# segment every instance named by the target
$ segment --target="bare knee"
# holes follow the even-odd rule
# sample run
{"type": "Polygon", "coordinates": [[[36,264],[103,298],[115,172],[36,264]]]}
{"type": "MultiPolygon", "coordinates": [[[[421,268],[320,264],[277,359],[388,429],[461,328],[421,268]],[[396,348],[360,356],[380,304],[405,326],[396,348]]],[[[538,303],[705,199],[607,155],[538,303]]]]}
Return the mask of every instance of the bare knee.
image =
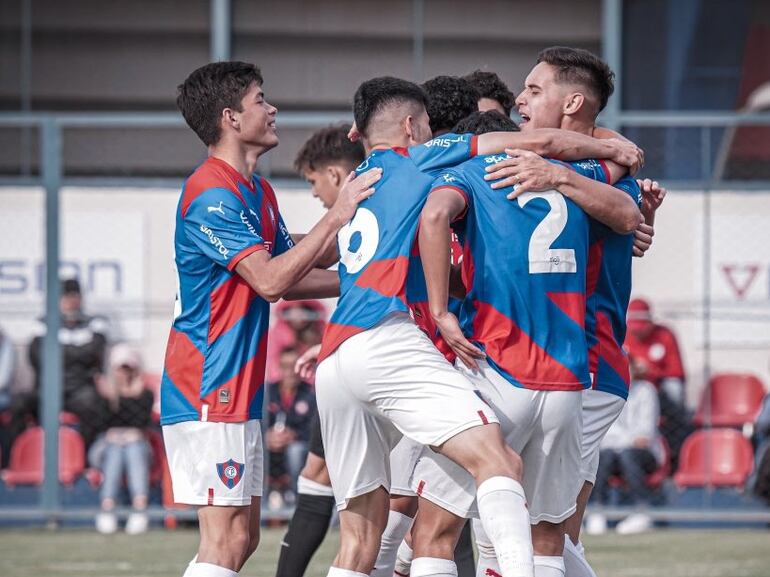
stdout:
{"type": "Polygon", "coordinates": [[[522,458],[505,443],[499,425],[495,424],[490,424],[469,429],[460,433],[446,442],[440,448],[441,452],[471,473],[478,483],[495,476],[507,476],[521,481],[523,469],[522,458]]]}
{"type": "Polygon", "coordinates": [[[564,538],[565,532],[564,523],[557,523],[541,522],[532,527],[532,537],[533,547],[535,555],[546,556],[562,556],[564,548],[564,538]]]}
{"type": "Polygon", "coordinates": [[[198,558],[198,562],[205,562],[235,570],[239,569],[254,550],[250,550],[251,538],[247,528],[231,527],[229,531],[207,530],[204,534],[202,531],[198,558]]]}
{"type": "Polygon", "coordinates": [[[390,498],[390,510],[397,512],[409,517],[414,518],[416,514],[418,506],[418,500],[415,496],[392,495],[390,498]]]}
{"type": "Polygon", "coordinates": [[[334,563],[336,567],[369,574],[373,568],[380,546],[382,534],[386,526],[388,515],[389,496],[381,486],[376,490],[367,494],[350,500],[346,509],[340,512],[340,548],[334,563]]]}

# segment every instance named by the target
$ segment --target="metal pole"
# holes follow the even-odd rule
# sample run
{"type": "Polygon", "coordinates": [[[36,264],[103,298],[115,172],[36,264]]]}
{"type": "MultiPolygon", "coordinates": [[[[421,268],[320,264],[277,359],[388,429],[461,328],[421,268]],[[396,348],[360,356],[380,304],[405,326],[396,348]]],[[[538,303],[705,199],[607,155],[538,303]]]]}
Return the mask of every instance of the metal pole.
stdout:
{"type": "Polygon", "coordinates": [[[620,126],[620,117],[622,106],[622,43],[623,23],[622,0],[602,0],[602,44],[603,58],[615,73],[615,90],[602,115],[602,123],[609,128],[617,131],[620,126]]]}
{"type": "Polygon", "coordinates": [[[412,72],[414,81],[421,83],[424,79],[424,0],[413,0],[413,57],[412,72]]]}
{"type": "Polygon", "coordinates": [[[42,418],[45,442],[44,459],[44,475],[41,504],[44,510],[50,514],[59,509],[58,446],[59,415],[62,403],[62,360],[61,349],[58,337],[60,325],[59,299],[60,295],[59,264],[59,192],[62,175],[61,154],[61,128],[52,117],[42,124],[41,164],[46,197],[46,237],[45,241],[46,257],[46,333],[44,337],[42,387],[40,398],[42,406],[42,418]]]}
{"type": "MultiPolygon", "coordinates": [[[[709,382],[711,374],[711,282],[712,261],[711,246],[712,241],[711,204],[711,193],[710,189],[711,175],[711,152],[710,127],[705,126],[700,129],[701,141],[701,171],[704,184],[704,212],[703,235],[703,322],[704,340],[703,344],[704,356],[704,376],[705,384],[709,382]]],[[[708,472],[707,483],[707,489],[704,493],[704,506],[708,508],[711,504],[712,482],[710,473],[711,469],[712,449],[711,442],[706,447],[705,463],[708,472]]],[[[706,426],[711,429],[711,410],[710,395],[708,395],[706,410],[706,426]]]]}
{"type": "MultiPolygon", "coordinates": [[[[20,57],[19,61],[20,85],[20,110],[26,112],[31,111],[31,91],[32,45],[31,37],[32,23],[32,0],[22,0],[21,5],[20,34],[20,57]]],[[[20,141],[20,166],[22,175],[27,176],[31,175],[32,137],[32,129],[26,126],[21,128],[20,141]]]]}
{"type": "Polygon", "coordinates": [[[231,0],[211,0],[210,5],[210,60],[213,62],[230,60],[231,56],[231,17],[232,13],[231,6],[231,0]]]}

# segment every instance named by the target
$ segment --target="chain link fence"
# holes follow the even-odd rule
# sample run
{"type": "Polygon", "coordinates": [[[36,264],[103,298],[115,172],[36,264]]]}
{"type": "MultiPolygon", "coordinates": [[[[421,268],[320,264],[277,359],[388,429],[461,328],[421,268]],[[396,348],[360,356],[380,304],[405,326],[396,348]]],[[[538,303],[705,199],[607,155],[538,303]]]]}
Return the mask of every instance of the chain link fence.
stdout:
{"type": "MultiPolygon", "coordinates": [[[[0,116],[0,223],[8,240],[0,250],[0,326],[16,357],[12,392],[2,410],[1,432],[3,471],[0,486],[0,521],[22,518],[92,518],[105,497],[105,469],[113,446],[136,446],[133,457],[145,468],[150,515],[172,522],[193,516],[192,510],[174,509],[158,423],[157,391],[176,285],[171,266],[174,210],[183,178],[204,155],[175,115],[65,115],[57,116],[0,116]],[[61,315],[59,296],[76,299],[76,290],[59,284],[59,276],[78,279],[82,312],[61,315]],[[18,475],[24,449],[33,453],[26,473],[18,475]],[[61,354],[62,364],[45,362],[61,354]],[[58,261],[60,274],[46,265],[58,261]]],[[[649,382],[656,404],[654,435],[645,442],[624,436],[625,446],[606,446],[601,467],[603,476],[589,510],[616,520],[643,506],[653,518],[670,521],[768,521],[770,510],[752,491],[759,469],[767,429],[757,420],[770,383],[770,262],[763,247],[770,243],[770,162],[770,119],[761,115],[683,115],[628,114],[620,118],[622,131],[647,150],[644,176],[659,179],[671,190],[656,220],[656,240],[648,255],[634,263],[634,295],[650,304],[646,319],[668,328],[675,337],[683,371],[670,371],[671,341],[658,337],[634,354],[637,380],[649,382]]],[[[322,211],[305,186],[291,176],[291,157],[307,134],[319,126],[345,119],[345,114],[285,114],[282,122],[288,137],[260,170],[271,172],[290,228],[306,231],[322,211]]],[[[109,493],[126,515],[135,497],[134,482],[124,475],[109,493]]]]}

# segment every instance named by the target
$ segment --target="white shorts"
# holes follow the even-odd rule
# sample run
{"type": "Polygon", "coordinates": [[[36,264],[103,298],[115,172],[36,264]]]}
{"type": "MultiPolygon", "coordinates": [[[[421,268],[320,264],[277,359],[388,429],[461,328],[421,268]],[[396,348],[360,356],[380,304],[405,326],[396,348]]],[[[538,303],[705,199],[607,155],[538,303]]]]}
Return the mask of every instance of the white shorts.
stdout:
{"type": "Polygon", "coordinates": [[[172,482],[174,502],[193,505],[239,506],[250,505],[253,497],[261,497],[263,482],[263,456],[260,420],[251,420],[246,422],[236,423],[188,421],[162,427],[164,440],[172,482]]]}
{"type": "MultiPolygon", "coordinates": [[[[575,511],[577,495],[583,482],[579,477],[580,466],[581,414],[581,391],[538,391],[514,387],[485,362],[481,360],[478,372],[472,372],[458,362],[458,369],[470,379],[485,401],[495,411],[507,444],[522,457],[524,470],[522,483],[527,499],[531,523],[536,524],[542,521],[558,523],[570,517],[575,511]]],[[[478,517],[475,482],[471,475],[448,459],[429,450],[424,450],[417,464],[412,480],[412,486],[419,495],[460,517],[478,517]]]]}
{"type": "Polygon", "coordinates": [[[581,448],[581,475],[583,480],[591,483],[595,483],[599,463],[600,447],[601,442],[609,429],[619,416],[626,402],[623,398],[607,392],[589,389],[582,392],[583,434],[581,448]]]}
{"type": "Polygon", "coordinates": [[[417,496],[411,486],[411,478],[417,462],[422,452],[424,446],[414,441],[407,437],[402,437],[396,446],[391,452],[390,458],[391,476],[391,481],[390,494],[402,496],[417,496]]]}
{"type": "Polygon", "coordinates": [[[350,499],[370,492],[381,486],[391,491],[391,471],[389,455],[403,435],[420,444],[438,446],[462,431],[488,423],[497,422],[492,410],[475,394],[469,381],[453,368],[407,314],[395,314],[390,316],[374,327],[347,339],[337,350],[319,365],[316,375],[316,393],[327,464],[338,509],[344,509],[350,499]]]}

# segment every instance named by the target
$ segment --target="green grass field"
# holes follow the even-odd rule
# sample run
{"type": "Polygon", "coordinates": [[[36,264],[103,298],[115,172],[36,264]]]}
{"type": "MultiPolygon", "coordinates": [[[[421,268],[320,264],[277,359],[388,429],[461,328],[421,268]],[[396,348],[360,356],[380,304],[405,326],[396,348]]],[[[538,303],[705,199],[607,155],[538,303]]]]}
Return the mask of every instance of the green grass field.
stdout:
{"type": "MultiPolygon", "coordinates": [[[[72,577],[107,577],[180,576],[196,548],[197,534],[194,530],[154,531],[142,536],[129,537],[124,534],[102,536],[90,530],[0,530],[0,577],[72,577]]],[[[770,530],[663,530],[636,536],[619,536],[612,534],[598,538],[589,538],[586,542],[589,558],[600,577],[767,577],[770,573],[770,530]]],[[[273,577],[283,529],[269,529],[264,531],[260,548],[240,574],[253,577],[273,577]]],[[[331,531],[308,572],[308,577],[323,577],[335,552],[338,536],[337,531],[331,531]]]]}

